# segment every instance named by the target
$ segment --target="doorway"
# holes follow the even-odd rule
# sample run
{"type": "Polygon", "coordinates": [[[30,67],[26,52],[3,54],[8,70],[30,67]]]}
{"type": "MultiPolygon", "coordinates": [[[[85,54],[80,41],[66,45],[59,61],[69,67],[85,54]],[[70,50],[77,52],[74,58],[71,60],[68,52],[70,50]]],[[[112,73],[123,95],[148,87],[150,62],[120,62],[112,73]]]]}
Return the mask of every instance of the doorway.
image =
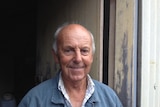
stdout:
{"type": "Polygon", "coordinates": [[[1,59],[0,86],[1,84],[0,91],[0,96],[3,96],[4,93],[12,93],[15,97],[18,103],[19,101],[30,88],[34,86],[35,66],[36,45],[36,1],[32,0],[24,1],[23,2],[19,0],[17,1],[13,0],[9,0],[6,2],[5,0],[1,5],[1,30],[1,46],[0,44],[1,50],[1,56],[0,54],[1,59]]]}

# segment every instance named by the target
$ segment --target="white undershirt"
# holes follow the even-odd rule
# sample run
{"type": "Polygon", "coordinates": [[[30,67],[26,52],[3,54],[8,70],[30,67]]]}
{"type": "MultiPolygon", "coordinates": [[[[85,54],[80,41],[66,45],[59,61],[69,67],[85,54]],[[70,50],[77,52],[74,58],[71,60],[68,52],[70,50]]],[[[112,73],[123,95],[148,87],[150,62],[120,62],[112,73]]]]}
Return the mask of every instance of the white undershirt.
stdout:
{"type": "MultiPolygon", "coordinates": [[[[91,97],[93,93],[95,88],[94,89],[95,86],[90,76],[89,75],[88,73],[87,77],[88,85],[87,83],[87,88],[84,100],[83,99],[82,107],[85,107],[85,104],[90,97],[91,97]]],[[[60,71],[59,79],[58,88],[62,93],[64,96],[66,100],[67,107],[72,107],[71,104],[69,96],[67,93],[65,88],[64,85],[61,74],[61,73],[60,71]]]]}

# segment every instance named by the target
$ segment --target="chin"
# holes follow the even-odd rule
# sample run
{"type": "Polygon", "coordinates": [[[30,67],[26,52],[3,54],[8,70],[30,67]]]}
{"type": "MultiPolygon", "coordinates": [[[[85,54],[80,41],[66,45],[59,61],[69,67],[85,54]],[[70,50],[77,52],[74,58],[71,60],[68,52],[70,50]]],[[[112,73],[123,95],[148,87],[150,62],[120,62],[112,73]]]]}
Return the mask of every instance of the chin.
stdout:
{"type": "Polygon", "coordinates": [[[84,76],[80,75],[78,76],[73,76],[72,79],[74,81],[79,81],[85,79],[86,76],[82,75],[84,76]]]}

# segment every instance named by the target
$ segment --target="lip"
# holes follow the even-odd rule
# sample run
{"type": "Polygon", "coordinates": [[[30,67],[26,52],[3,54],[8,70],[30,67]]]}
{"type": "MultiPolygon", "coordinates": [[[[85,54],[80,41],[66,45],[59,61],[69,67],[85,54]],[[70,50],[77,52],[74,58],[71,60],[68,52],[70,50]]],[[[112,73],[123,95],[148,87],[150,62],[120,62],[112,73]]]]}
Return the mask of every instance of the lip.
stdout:
{"type": "Polygon", "coordinates": [[[74,65],[76,66],[72,65],[70,66],[69,67],[69,68],[76,69],[81,69],[85,67],[86,66],[78,66],[74,65]]]}
{"type": "Polygon", "coordinates": [[[84,71],[85,67],[86,66],[78,65],[70,65],[68,68],[72,71],[77,72],[84,71]]]}
{"type": "Polygon", "coordinates": [[[86,67],[86,65],[82,63],[77,64],[71,63],[66,67],[68,68],[72,71],[79,72],[80,71],[84,71],[84,70],[86,67]]]}
{"type": "Polygon", "coordinates": [[[84,71],[84,68],[82,67],[70,67],[69,69],[73,74],[73,72],[76,73],[84,71]]]}
{"type": "Polygon", "coordinates": [[[68,68],[75,69],[83,69],[85,67],[70,67],[68,68]]]}

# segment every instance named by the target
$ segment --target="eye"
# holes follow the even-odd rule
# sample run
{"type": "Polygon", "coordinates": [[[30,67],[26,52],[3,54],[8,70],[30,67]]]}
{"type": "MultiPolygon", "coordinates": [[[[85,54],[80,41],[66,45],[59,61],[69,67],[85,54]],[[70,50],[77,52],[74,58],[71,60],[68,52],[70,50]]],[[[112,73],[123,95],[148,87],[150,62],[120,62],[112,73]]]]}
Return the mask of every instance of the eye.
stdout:
{"type": "Polygon", "coordinates": [[[83,48],[85,49],[81,49],[81,54],[84,55],[88,55],[90,50],[87,48],[83,48]]]}
{"type": "Polygon", "coordinates": [[[72,55],[74,53],[74,49],[70,48],[66,48],[65,50],[64,48],[64,54],[67,55],[72,55]]]}

